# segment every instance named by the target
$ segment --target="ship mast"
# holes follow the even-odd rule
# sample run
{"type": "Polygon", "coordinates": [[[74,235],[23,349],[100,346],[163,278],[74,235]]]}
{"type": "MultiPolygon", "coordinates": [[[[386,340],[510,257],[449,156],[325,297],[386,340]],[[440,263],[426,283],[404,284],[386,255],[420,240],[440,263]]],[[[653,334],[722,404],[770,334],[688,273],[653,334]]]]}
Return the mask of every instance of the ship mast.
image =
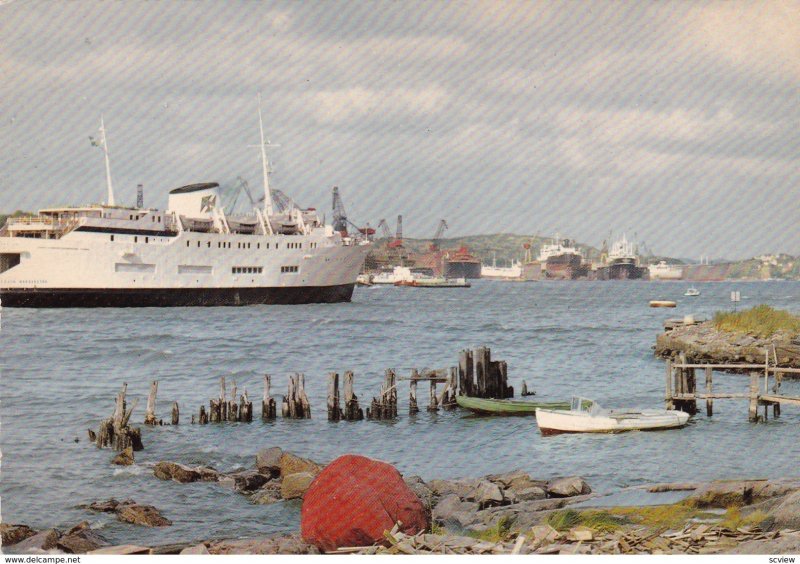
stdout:
{"type": "Polygon", "coordinates": [[[264,191],[264,210],[267,220],[273,214],[272,196],[269,184],[269,164],[267,160],[266,150],[267,146],[271,146],[268,141],[265,142],[261,109],[261,95],[259,91],[258,98],[258,109],[260,136],[260,142],[262,161],[262,167],[264,191]]]}
{"type": "Polygon", "coordinates": [[[107,205],[111,206],[115,205],[110,169],[109,152],[108,152],[106,136],[103,117],[101,113],[101,122],[99,131],[100,135],[100,140],[98,146],[103,150],[104,154],[107,186],[107,205]]]}

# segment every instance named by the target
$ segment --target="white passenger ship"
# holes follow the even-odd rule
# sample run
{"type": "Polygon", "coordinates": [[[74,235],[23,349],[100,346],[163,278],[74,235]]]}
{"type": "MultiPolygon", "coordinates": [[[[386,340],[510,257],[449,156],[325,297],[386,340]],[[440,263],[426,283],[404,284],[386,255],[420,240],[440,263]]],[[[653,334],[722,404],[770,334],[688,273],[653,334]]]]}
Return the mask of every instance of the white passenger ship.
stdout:
{"type": "MultiPolygon", "coordinates": [[[[370,245],[344,236],[322,222],[315,210],[273,205],[263,133],[261,126],[262,156],[265,198],[264,210],[256,208],[251,216],[228,217],[221,206],[218,183],[193,184],[170,191],[167,211],[115,206],[107,157],[108,204],[44,209],[34,217],[10,218],[0,232],[0,298],[4,307],[38,307],[207,306],[261,304],[289,304],[349,301],[370,245]]],[[[101,125],[101,148],[107,153],[104,130],[101,125]]]]}

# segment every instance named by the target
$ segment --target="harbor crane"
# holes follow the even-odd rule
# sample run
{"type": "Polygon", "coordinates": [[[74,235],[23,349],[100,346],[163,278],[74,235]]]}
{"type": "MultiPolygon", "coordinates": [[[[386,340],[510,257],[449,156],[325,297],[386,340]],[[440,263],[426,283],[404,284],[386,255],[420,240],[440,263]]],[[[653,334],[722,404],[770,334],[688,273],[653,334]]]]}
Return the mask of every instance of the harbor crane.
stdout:
{"type": "Polygon", "coordinates": [[[430,251],[434,252],[439,250],[440,240],[445,230],[448,229],[448,225],[444,219],[441,219],[436,230],[431,242],[430,247],[430,251]]]}
{"type": "Polygon", "coordinates": [[[348,225],[353,227],[361,234],[366,236],[367,240],[371,240],[371,236],[375,234],[376,230],[367,224],[364,228],[358,226],[348,219],[344,204],[337,186],[334,186],[332,192],[333,224],[333,229],[339,232],[344,237],[348,237],[348,225]]]}

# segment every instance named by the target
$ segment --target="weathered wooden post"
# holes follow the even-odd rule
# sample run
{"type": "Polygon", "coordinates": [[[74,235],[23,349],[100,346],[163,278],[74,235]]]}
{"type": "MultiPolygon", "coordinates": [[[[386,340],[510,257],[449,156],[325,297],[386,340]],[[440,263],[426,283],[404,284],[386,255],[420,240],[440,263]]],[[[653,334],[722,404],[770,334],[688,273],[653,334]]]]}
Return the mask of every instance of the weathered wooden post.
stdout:
{"type": "Polygon", "coordinates": [[[341,415],[339,391],[339,374],[331,371],[328,378],[328,394],[327,398],[328,418],[329,421],[338,421],[341,419],[341,415]]]}
{"type": "Polygon", "coordinates": [[[409,404],[409,414],[414,415],[419,411],[417,403],[417,386],[419,375],[417,370],[413,368],[411,375],[410,381],[409,404]]]}
{"type": "Polygon", "coordinates": [[[228,416],[227,409],[228,408],[226,398],[226,383],[225,378],[223,375],[220,379],[220,398],[219,396],[220,412],[218,422],[227,421],[228,416]]]}
{"type": "MultiPolygon", "coordinates": [[[[199,424],[206,424],[210,421],[208,415],[205,410],[205,407],[201,405],[199,413],[199,424]]],[[[212,411],[212,415],[213,417],[213,413],[212,411]]]]}
{"type": "Polygon", "coordinates": [[[345,420],[350,421],[362,420],[364,417],[364,412],[359,406],[358,399],[354,392],[354,375],[352,371],[346,371],[344,375],[344,416],[345,420]]]}
{"type": "Polygon", "coordinates": [[[179,407],[178,402],[173,402],[171,417],[171,424],[174,425],[178,425],[179,423],[179,407]]]}
{"type": "Polygon", "coordinates": [[[490,351],[485,347],[478,347],[473,352],[473,361],[474,367],[476,388],[473,395],[476,397],[485,398],[487,397],[487,380],[488,364],[490,356],[490,351]]]}
{"type": "Polygon", "coordinates": [[[426,411],[433,412],[438,412],[438,407],[436,389],[436,380],[431,378],[430,383],[430,387],[429,404],[426,411]]]}
{"type": "Polygon", "coordinates": [[[448,377],[447,382],[443,396],[442,407],[446,410],[453,410],[456,406],[456,390],[458,369],[455,367],[450,367],[448,371],[448,377]]]}
{"type": "Polygon", "coordinates": [[[671,359],[666,359],[666,371],[665,394],[665,407],[668,411],[674,409],[672,389],[672,363],[671,359]]]}
{"type": "Polygon", "coordinates": [[[302,418],[311,418],[311,412],[310,403],[304,389],[304,374],[300,373],[298,376],[299,382],[298,391],[298,395],[300,403],[302,410],[302,418]]]}
{"type": "MultiPolygon", "coordinates": [[[[705,390],[707,396],[711,396],[713,392],[712,375],[713,371],[712,367],[708,366],[705,369],[705,390]]],[[[713,399],[710,397],[706,397],[706,406],[707,416],[710,417],[713,415],[713,399]]]]}
{"type": "Polygon", "coordinates": [[[149,425],[154,425],[158,424],[155,414],[156,397],[158,386],[158,380],[151,381],[150,391],[148,397],[146,410],[144,424],[149,425]]]}
{"type": "Polygon", "coordinates": [[[758,410],[759,382],[759,372],[751,372],[750,375],[749,402],[749,421],[754,422],[759,422],[758,410]]]}
{"type": "Polygon", "coordinates": [[[469,350],[461,350],[459,357],[459,388],[458,393],[462,395],[471,396],[474,394],[473,352],[469,350]]]}
{"type": "Polygon", "coordinates": [[[262,420],[272,420],[276,418],[276,404],[275,399],[270,396],[270,391],[271,379],[270,375],[266,374],[264,376],[264,389],[262,401],[262,420]]]}

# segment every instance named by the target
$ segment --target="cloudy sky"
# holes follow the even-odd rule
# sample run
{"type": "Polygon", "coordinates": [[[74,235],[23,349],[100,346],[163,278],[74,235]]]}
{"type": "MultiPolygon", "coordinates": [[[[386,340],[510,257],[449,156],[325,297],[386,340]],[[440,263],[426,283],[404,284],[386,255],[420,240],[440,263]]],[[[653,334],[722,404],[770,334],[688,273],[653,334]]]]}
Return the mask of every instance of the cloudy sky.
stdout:
{"type": "Polygon", "coordinates": [[[136,183],[145,184],[146,205],[164,207],[169,188],[206,180],[232,185],[238,175],[260,188],[256,95],[261,91],[266,130],[275,144],[273,183],[302,204],[330,210],[330,187],[339,185],[350,216],[359,224],[403,214],[406,235],[430,238],[440,217],[448,220],[451,235],[497,232],[565,234],[598,247],[610,232],[634,234],[657,254],[738,258],[766,252],[800,252],[800,2],[451,2],[37,2],[0,0],[0,211],[104,200],[106,190],[101,151],[88,143],[104,114],[118,203],[134,203],[136,183]]]}

